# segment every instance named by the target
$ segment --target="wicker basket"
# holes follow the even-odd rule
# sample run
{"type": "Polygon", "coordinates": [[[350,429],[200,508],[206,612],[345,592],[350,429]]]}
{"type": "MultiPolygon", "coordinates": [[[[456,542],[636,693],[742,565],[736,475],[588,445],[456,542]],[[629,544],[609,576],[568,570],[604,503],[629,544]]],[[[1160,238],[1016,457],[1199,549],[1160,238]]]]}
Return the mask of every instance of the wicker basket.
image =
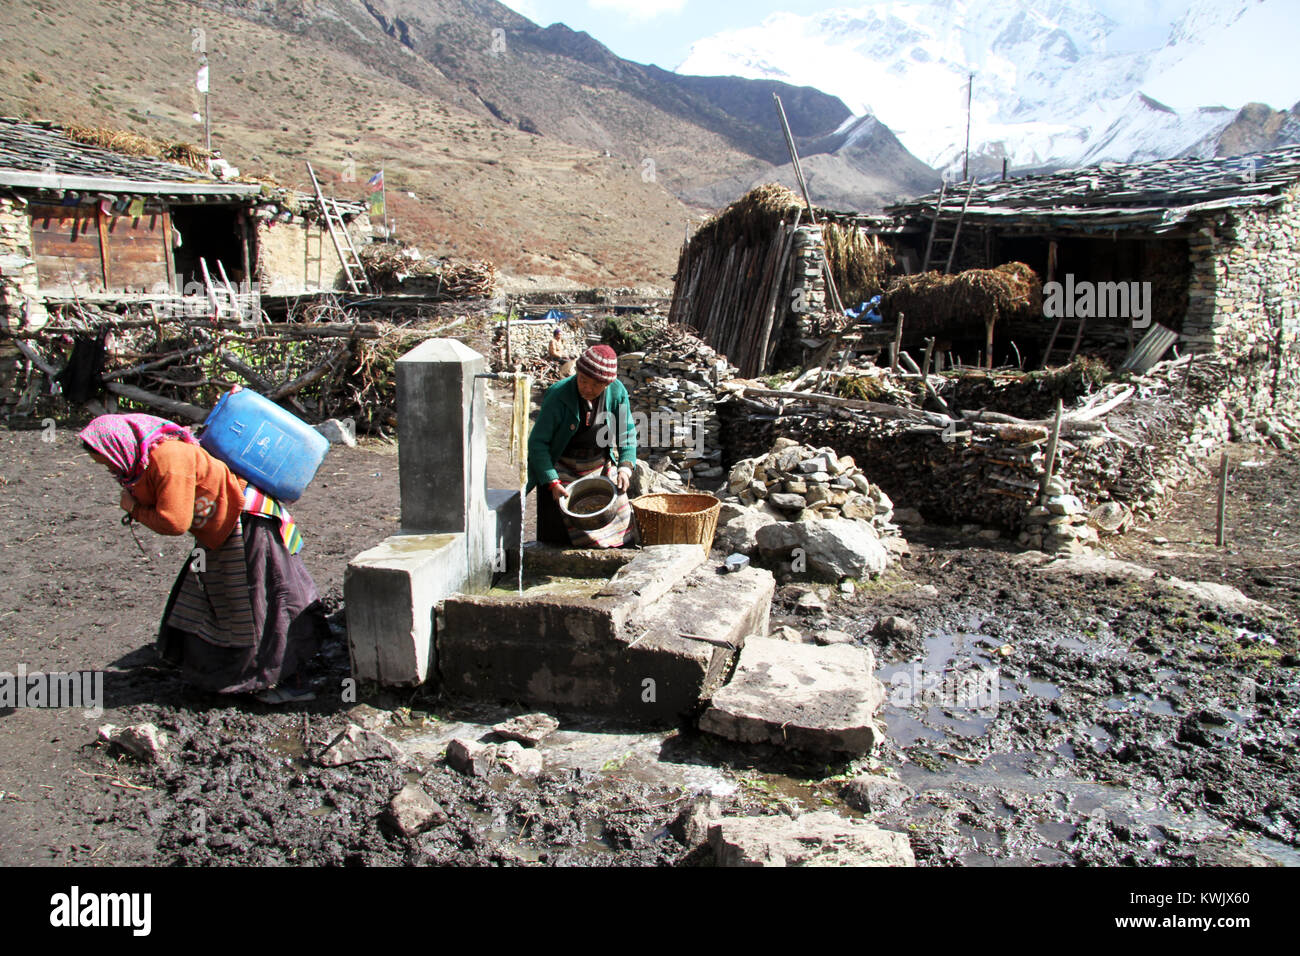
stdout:
{"type": "Polygon", "coordinates": [[[716,497],[704,494],[677,494],[657,493],[640,496],[630,502],[637,520],[643,545],[671,544],[701,544],[707,550],[711,548],[721,503],[716,497]]]}

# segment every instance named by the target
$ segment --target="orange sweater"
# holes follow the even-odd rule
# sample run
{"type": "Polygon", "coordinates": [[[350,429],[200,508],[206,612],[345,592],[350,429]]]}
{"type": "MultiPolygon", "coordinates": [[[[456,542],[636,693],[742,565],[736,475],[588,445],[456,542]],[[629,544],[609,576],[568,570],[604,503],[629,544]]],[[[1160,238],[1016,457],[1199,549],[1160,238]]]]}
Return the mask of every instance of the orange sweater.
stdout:
{"type": "Polygon", "coordinates": [[[197,445],[171,439],[156,445],[151,451],[149,464],[144,473],[129,489],[139,503],[131,510],[131,516],[155,532],[166,535],[181,535],[192,530],[199,544],[208,549],[215,549],[224,543],[234,529],[242,508],[244,482],[232,474],[224,463],[218,461],[197,445]]]}

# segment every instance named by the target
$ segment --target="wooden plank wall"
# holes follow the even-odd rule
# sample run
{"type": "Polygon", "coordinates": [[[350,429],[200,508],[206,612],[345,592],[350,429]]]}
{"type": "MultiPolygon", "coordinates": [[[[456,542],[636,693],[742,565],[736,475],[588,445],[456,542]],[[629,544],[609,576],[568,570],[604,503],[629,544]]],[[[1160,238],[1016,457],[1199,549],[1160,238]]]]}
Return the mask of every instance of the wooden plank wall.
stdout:
{"type": "Polygon", "coordinates": [[[147,292],[169,283],[171,261],[167,241],[170,223],[168,212],[157,208],[148,209],[139,217],[112,213],[102,214],[97,206],[31,205],[30,210],[32,235],[39,282],[42,292],[65,294],[76,292],[147,292]]]}
{"type": "Polygon", "coordinates": [[[44,206],[32,205],[30,209],[33,244],[40,288],[44,292],[105,292],[100,240],[97,223],[97,208],[92,206],[44,206]]]}

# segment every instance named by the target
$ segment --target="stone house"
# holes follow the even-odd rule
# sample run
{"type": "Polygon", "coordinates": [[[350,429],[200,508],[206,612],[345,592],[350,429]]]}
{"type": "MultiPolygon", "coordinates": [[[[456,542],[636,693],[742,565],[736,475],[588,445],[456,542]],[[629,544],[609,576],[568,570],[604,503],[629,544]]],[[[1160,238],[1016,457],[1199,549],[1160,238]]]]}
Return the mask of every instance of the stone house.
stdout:
{"type": "Polygon", "coordinates": [[[998,361],[1006,358],[1013,339],[1022,353],[1041,362],[1051,342],[1053,365],[1076,352],[1107,351],[1122,358],[1156,322],[1170,330],[1181,352],[1215,352],[1256,364],[1275,365],[1292,363],[1300,322],[1300,144],[1259,154],[1224,158],[1168,160],[1145,164],[1114,163],[1001,181],[953,186],[885,209],[885,217],[859,218],[859,228],[881,235],[912,268],[946,269],[951,254],[951,271],[993,267],[1016,260],[1029,264],[1067,307],[1031,325],[1008,325],[997,332],[998,361]],[[1136,296],[1126,304],[1118,299],[1131,290],[1136,296]]]}
{"type": "MultiPolygon", "coordinates": [[[[342,267],[314,198],[263,183],[226,180],[175,161],[123,153],[73,140],[62,128],[49,123],[0,118],[0,309],[9,329],[24,322],[37,327],[45,321],[46,306],[73,299],[92,302],[144,301],[156,297],[192,293],[202,289],[202,261],[215,281],[222,270],[234,287],[256,284],[262,294],[295,294],[334,288],[342,267]]],[[[341,216],[364,235],[370,228],[360,203],[339,202],[341,216]]]]}

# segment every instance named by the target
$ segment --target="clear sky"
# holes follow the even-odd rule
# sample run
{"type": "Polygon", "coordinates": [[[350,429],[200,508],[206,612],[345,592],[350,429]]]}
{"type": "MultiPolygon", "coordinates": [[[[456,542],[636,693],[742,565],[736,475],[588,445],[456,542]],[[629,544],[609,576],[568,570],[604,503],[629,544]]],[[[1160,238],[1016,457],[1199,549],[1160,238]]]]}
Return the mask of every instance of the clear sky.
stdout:
{"type": "MultiPolygon", "coordinates": [[[[543,26],[558,22],[588,33],[622,57],[672,70],[685,58],[693,42],[721,31],[755,25],[774,12],[808,14],[830,9],[868,5],[880,0],[843,0],[837,3],[824,0],[502,0],[505,4],[543,26]]],[[[1094,5],[1125,25],[1125,32],[1135,44],[1162,40],[1172,16],[1188,6],[1188,0],[1092,0],[1094,5]]]]}

